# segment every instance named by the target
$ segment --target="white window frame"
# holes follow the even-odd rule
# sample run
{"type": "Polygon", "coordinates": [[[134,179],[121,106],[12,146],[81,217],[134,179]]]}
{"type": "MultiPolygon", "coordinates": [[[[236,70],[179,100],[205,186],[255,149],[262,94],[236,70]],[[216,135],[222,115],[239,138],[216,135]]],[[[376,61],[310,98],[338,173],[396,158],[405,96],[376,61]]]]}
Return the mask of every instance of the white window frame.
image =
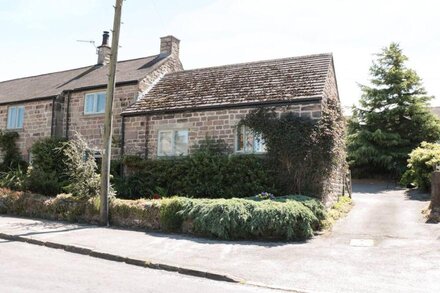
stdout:
{"type": "Polygon", "coordinates": [[[23,105],[18,105],[16,106],[10,106],[8,109],[7,125],[7,129],[23,129],[24,124],[25,108],[23,105]],[[11,114],[12,110],[15,110],[16,113],[15,114],[14,120],[12,122],[11,114]],[[21,125],[19,125],[20,119],[19,121],[19,116],[20,110],[22,110],[21,112],[22,114],[21,125]]]}
{"type": "Polygon", "coordinates": [[[103,91],[99,92],[86,93],[84,97],[84,115],[89,115],[104,114],[105,112],[105,106],[107,101],[106,92],[101,92],[103,91]],[[99,98],[98,98],[100,94],[104,94],[105,100],[104,104],[104,108],[102,111],[98,111],[97,108],[98,108],[98,104],[99,98]],[[88,98],[93,98],[93,107],[92,111],[87,111],[87,102],[88,98]]]}
{"type": "Polygon", "coordinates": [[[157,139],[157,156],[160,157],[184,156],[187,156],[189,152],[189,129],[184,128],[186,129],[168,129],[158,130],[157,139]],[[180,154],[176,154],[176,147],[175,143],[176,133],[179,131],[186,131],[187,133],[187,137],[188,141],[187,146],[186,153],[180,154]],[[161,143],[160,139],[162,133],[171,133],[171,143],[172,153],[170,154],[166,154],[162,152],[161,147],[161,143]]]}
{"type": "Polygon", "coordinates": [[[267,153],[267,152],[263,138],[262,139],[261,134],[257,134],[254,132],[249,128],[243,125],[240,125],[242,126],[236,128],[235,137],[235,152],[239,154],[263,154],[267,153]],[[252,147],[251,149],[247,149],[245,140],[247,131],[250,131],[252,134],[252,147]],[[258,140],[262,141],[262,148],[258,150],[255,149],[255,144],[258,140]],[[240,133],[243,138],[243,149],[239,149],[239,135],[240,133]]]}

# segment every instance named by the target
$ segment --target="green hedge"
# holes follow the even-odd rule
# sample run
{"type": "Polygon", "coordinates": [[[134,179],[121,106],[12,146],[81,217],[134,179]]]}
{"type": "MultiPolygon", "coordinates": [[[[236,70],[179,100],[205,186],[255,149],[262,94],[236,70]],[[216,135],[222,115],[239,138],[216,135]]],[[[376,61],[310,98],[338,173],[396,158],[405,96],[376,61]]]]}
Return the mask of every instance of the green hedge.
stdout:
{"type": "MultiPolygon", "coordinates": [[[[113,226],[170,231],[198,235],[206,237],[229,240],[235,239],[303,240],[311,237],[315,229],[320,229],[321,223],[325,218],[324,206],[317,200],[301,196],[289,196],[278,199],[257,201],[249,199],[192,199],[180,197],[174,197],[161,200],[148,200],[144,199],[132,200],[112,199],[109,206],[110,222],[113,226]]],[[[100,201],[96,198],[83,199],[64,194],[60,195],[54,198],[26,192],[14,192],[7,189],[0,189],[0,213],[31,217],[74,222],[97,223],[99,218],[98,206],[100,201]]]]}
{"type": "Polygon", "coordinates": [[[132,198],[150,197],[156,194],[163,196],[175,195],[199,198],[221,198],[246,197],[254,195],[263,191],[276,192],[274,185],[273,175],[267,167],[265,157],[252,155],[234,156],[201,152],[188,157],[181,157],[168,159],[148,160],[142,160],[137,157],[126,157],[123,162],[129,172],[124,178],[114,175],[113,183],[117,192],[117,196],[123,198],[132,198]]]}
{"type": "Polygon", "coordinates": [[[400,182],[402,185],[415,184],[419,188],[426,191],[431,189],[431,180],[432,172],[435,170],[436,166],[440,165],[440,144],[432,143],[422,142],[420,146],[411,151],[409,155],[408,163],[406,172],[403,175],[400,182]]]}

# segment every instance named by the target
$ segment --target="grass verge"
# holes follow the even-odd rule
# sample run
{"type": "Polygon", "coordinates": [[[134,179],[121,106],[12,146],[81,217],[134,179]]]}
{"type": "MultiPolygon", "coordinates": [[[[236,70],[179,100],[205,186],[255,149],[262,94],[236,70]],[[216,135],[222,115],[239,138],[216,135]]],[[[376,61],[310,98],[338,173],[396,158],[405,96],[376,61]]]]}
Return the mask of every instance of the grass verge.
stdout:
{"type": "Polygon", "coordinates": [[[353,205],[352,199],[350,197],[346,196],[340,196],[335,204],[327,211],[325,219],[322,222],[323,230],[331,230],[331,229],[337,220],[345,216],[351,209],[353,205]]]}

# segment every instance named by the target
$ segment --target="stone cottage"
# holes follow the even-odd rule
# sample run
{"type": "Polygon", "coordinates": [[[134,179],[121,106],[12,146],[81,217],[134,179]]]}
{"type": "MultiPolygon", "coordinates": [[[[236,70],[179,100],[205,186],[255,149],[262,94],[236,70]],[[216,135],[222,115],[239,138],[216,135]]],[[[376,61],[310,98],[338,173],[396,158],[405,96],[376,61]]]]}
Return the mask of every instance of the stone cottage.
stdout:
{"type": "MultiPolygon", "coordinates": [[[[208,137],[216,140],[221,139],[237,154],[257,154],[265,152],[264,142],[249,129],[237,126],[242,118],[251,111],[260,107],[270,107],[281,113],[292,112],[301,117],[309,117],[313,119],[320,119],[323,107],[332,99],[340,107],[339,98],[332,54],[319,54],[306,56],[255,62],[173,72],[165,75],[136,102],[125,109],[122,113],[122,119],[125,130],[121,144],[121,153],[150,158],[185,155],[190,154],[192,149],[208,137]]],[[[329,204],[335,200],[335,195],[343,194],[344,163],[340,162],[326,183],[330,192],[323,201],[329,204]]]]}
{"type": "MultiPolygon", "coordinates": [[[[29,150],[34,142],[40,138],[54,136],[70,138],[76,132],[80,133],[88,142],[90,146],[97,150],[101,149],[105,102],[105,95],[108,78],[108,64],[110,55],[109,32],[104,32],[101,46],[97,47],[98,59],[95,65],[59,72],[52,73],[0,82],[0,129],[19,132],[20,137],[18,143],[22,154],[25,159],[29,158],[29,150]]],[[[132,103],[166,73],[182,70],[182,65],[179,59],[179,40],[172,36],[161,37],[159,54],[147,57],[118,62],[113,115],[114,116],[113,129],[115,141],[121,136],[122,130],[121,112],[132,103]]],[[[120,147],[115,147],[113,151],[115,157],[119,155],[120,147]]]]}
{"type": "MultiPolygon", "coordinates": [[[[114,159],[126,154],[150,158],[189,155],[194,147],[207,137],[224,140],[236,154],[265,153],[264,141],[254,135],[251,130],[244,127],[237,127],[238,122],[248,113],[257,107],[273,107],[279,112],[292,112],[302,117],[320,118],[324,106],[331,100],[339,103],[339,99],[332,54],[322,54],[188,70],[184,70],[179,59],[179,40],[172,36],[161,37],[159,54],[148,57],[118,62],[114,109],[114,146],[112,152],[114,159]]],[[[19,146],[24,157],[28,157],[33,142],[42,137],[59,136],[69,138],[76,132],[81,134],[95,150],[101,149],[109,55],[108,32],[104,32],[102,44],[98,49],[98,63],[88,67],[0,82],[0,129],[17,131],[20,135],[19,146]]],[[[334,194],[342,193],[342,170],[336,170],[331,179],[334,194]]]]}
{"type": "Polygon", "coordinates": [[[237,130],[236,125],[250,111],[260,106],[274,107],[281,112],[294,112],[303,117],[320,118],[322,105],[329,99],[339,100],[331,53],[232,65],[174,72],[165,75],[135,103],[125,109],[122,114],[125,131],[122,145],[123,153],[134,154],[152,158],[163,156],[185,155],[191,152],[191,148],[207,137],[224,140],[236,153],[264,153],[264,144],[253,136],[252,132],[243,128],[237,130]]]}

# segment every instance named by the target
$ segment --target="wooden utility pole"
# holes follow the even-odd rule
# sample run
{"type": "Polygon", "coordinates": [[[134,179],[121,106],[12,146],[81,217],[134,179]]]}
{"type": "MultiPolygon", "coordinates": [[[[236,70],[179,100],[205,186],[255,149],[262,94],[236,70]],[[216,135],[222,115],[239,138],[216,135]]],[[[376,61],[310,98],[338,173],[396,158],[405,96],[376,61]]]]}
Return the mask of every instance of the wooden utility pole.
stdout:
{"type": "Polygon", "coordinates": [[[104,151],[102,160],[101,173],[101,183],[100,206],[100,224],[107,227],[109,223],[108,218],[108,198],[110,183],[109,179],[110,177],[111,152],[112,130],[113,121],[112,116],[113,103],[115,87],[117,58],[119,43],[119,38],[121,19],[121,15],[123,0],[116,0],[114,19],[112,37],[111,53],[109,67],[109,75],[106,96],[105,121],[104,122],[103,147],[104,151]]]}

